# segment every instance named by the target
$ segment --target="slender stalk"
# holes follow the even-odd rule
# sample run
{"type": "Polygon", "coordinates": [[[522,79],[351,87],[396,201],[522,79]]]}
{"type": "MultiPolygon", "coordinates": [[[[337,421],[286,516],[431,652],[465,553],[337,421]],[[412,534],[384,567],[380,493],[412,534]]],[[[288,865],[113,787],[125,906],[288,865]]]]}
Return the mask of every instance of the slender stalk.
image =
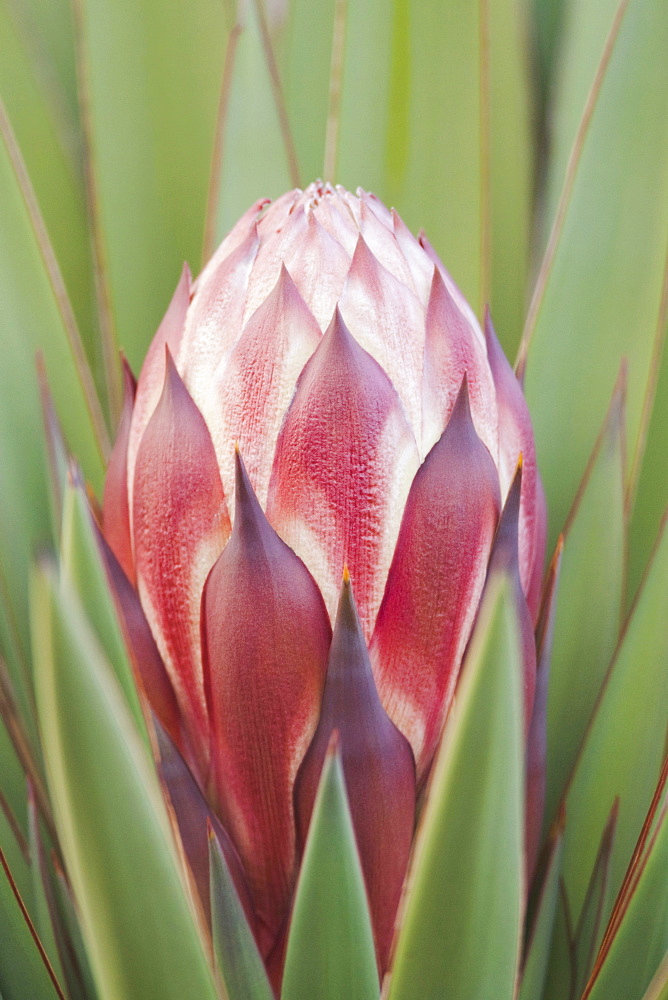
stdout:
{"type": "Polygon", "coordinates": [[[291,183],[296,187],[300,187],[300,176],[295,145],[292,134],[280,77],[262,0],[254,0],[261,38],[275,102],[281,132],[286,152],[291,183]]]}
{"type": "Polygon", "coordinates": [[[323,172],[324,180],[334,182],[337,166],[338,145],[340,128],[343,69],[345,53],[345,42],[348,0],[336,0],[335,7],[330,78],[328,111],[326,128],[325,151],[323,172]]]}
{"type": "Polygon", "coordinates": [[[211,256],[215,247],[216,233],[216,225],[219,203],[223,156],[225,145],[225,133],[230,103],[236,53],[242,30],[240,23],[235,23],[230,31],[226,46],[213,152],[206,213],[202,260],[204,264],[211,256]]]}

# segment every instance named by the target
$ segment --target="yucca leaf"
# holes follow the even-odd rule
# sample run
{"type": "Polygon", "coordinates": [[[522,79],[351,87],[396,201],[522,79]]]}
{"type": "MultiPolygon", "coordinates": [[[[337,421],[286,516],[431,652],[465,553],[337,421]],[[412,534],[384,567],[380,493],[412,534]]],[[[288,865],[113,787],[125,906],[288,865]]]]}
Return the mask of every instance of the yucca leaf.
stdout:
{"type": "MultiPolygon", "coordinates": [[[[347,70],[343,82],[340,173],[343,184],[379,187],[375,178],[366,179],[367,146],[376,147],[373,154],[385,165],[386,175],[380,195],[399,207],[404,220],[413,229],[428,227],[430,239],[445,260],[476,312],[480,313],[488,295],[489,279],[489,179],[486,173],[488,150],[483,120],[489,125],[489,89],[483,73],[482,54],[484,3],[433,4],[428,0],[410,3],[395,4],[393,20],[387,4],[375,28],[374,10],[363,4],[367,35],[378,30],[378,39],[370,54],[379,53],[385,62],[374,86],[360,87],[347,70]],[[371,113],[370,101],[384,103],[381,117],[371,113]],[[368,135],[368,122],[381,123],[375,136],[368,135]],[[393,57],[389,75],[386,59],[390,50],[393,57]]],[[[356,74],[369,71],[365,68],[366,49],[359,43],[356,74]]],[[[353,23],[348,24],[353,45],[358,36],[353,23]]]]}
{"type": "MultiPolygon", "coordinates": [[[[325,146],[330,95],[330,79],[336,0],[325,0],[317,4],[309,0],[292,0],[273,34],[280,66],[286,107],[295,147],[301,181],[306,184],[323,175],[325,146]]],[[[325,177],[333,182],[336,177],[325,177]]],[[[338,3],[339,14],[343,4],[338,3]]]]}
{"type": "MultiPolygon", "coordinates": [[[[620,886],[654,790],[661,765],[666,733],[666,705],[668,701],[668,673],[665,668],[668,655],[668,634],[665,628],[665,619],[668,612],[668,531],[664,530],[644,583],[605,682],[599,702],[566,794],[565,806],[568,819],[564,844],[563,875],[573,921],[579,918],[604,826],[615,799],[619,799],[619,811],[609,870],[611,892],[616,893],[620,886]]],[[[604,910],[603,920],[610,914],[604,910]]]]}
{"type": "Polygon", "coordinates": [[[643,1000],[668,1000],[668,950],[643,998],[643,1000]]]}
{"type": "Polygon", "coordinates": [[[0,184],[3,194],[0,204],[0,327],[2,331],[3,362],[0,377],[0,450],[3,472],[0,482],[0,597],[3,647],[24,722],[29,721],[31,696],[28,683],[27,570],[33,546],[49,537],[50,527],[44,468],[43,430],[35,364],[35,352],[42,351],[56,405],[60,408],[66,438],[80,457],[86,475],[97,490],[102,482],[105,428],[54,257],[10,126],[0,104],[0,184]]]}
{"type": "Polygon", "coordinates": [[[664,275],[668,220],[668,175],[664,169],[668,151],[668,118],[663,97],[668,87],[668,10],[663,0],[621,0],[597,77],[596,86],[578,135],[578,143],[534,295],[525,330],[524,353],[528,351],[525,387],[533,418],[539,459],[550,507],[552,538],[556,535],[569,508],[607,404],[622,356],[629,358],[627,408],[631,463],[636,452],[643,404],[653,355],[664,275]]]}
{"type": "Polygon", "coordinates": [[[588,4],[566,3],[559,1],[562,9],[559,50],[556,58],[551,105],[549,133],[550,151],[547,163],[545,206],[545,239],[549,234],[549,228],[553,222],[566,176],[569,158],[614,18],[619,4],[619,0],[589,0],[588,4]]]}
{"type": "Polygon", "coordinates": [[[518,972],[524,875],[523,828],[523,715],[520,693],[520,659],[518,627],[512,589],[505,577],[494,578],[483,603],[463,668],[458,695],[439,751],[416,844],[398,941],[389,995],[392,1000],[447,996],[473,1000],[480,997],[512,998],[518,972]]]}
{"type": "MultiPolygon", "coordinates": [[[[113,332],[136,370],[174,290],[185,259],[196,273],[199,269],[227,30],[226,4],[217,0],[194,0],[186,5],[163,0],[138,3],[133,0],[78,0],[81,76],[89,146],[91,188],[95,234],[103,292],[103,319],[108,365],[115,361],[113,332]]],[[[116,392],[120,392],[119,368],[113,378],[116,392]]]]}
{"type": "MultiPolygon", "coordinates": [[[[655,371],[657,382],[651,405],[651,416],[647,425],[647,439],[640,466],[635,469],[636,483],[636,495],[631,497],[631,517],[629,529],[628,597],[633,598],[641,579],[659,527],[662,515],[668,504],[668,464],[665,460],[666,450],[666,429],[668,425],[668,352],[665,348],[666,334],[664,330],[663,356],[655,371]]],[[[665,325],[668,331],[668,317],[664,317],[665,325]]],[[[665,303],[668,308],[668,294],[665,303]]]]}
{"type": "Polygon", "coordinates": [[[668,949],[668,894],[666,890],[666,872],[668,868],[668,809],[664,793],[659,807],[659,814],[645,850],[638,862],[620,920],[609,941],[604,943],[604,957],[600,960],[589,984],[583,995],[586,1000],[641,1000],[645,989],[649,986],[654,972],[668,949]]]}
{"type": "Polygon", "coordinates": [[[610,890],[610,868],[618,811],[618,800],[614,801],[610,816],[603,832],[598,852],[577,926],[573,928],[572,955],[575,973],[574,995],[579,997],[585,988],[604,932],[603,915],[609,912],[614,898],[610,890]]]}
{"type": "Polygon", "coordinates": [[[624,414],[623,385],[620,381],[582,483],[566,523],[560,582],[555,619],[547,714],[547,779],[545,827],[553,820],[580,747],[604,677],[617,643],[622,616],[625,550],[624,481],[624,414]]]}
{"type": "Polygon", "coordinates": [[[395,205],[411,228],[427,227],[432,241],[479,314],[490,299],[497,329],[507,347],[517,345],[524,303],[530,204],[531,143],[529,132],[528,65],[523,53],[522,20],[516,0],[432,5],[428,2],[409,3],[404,0],[393,4],[350,2],[339,7],[347,10],[339,130],[338,179],[353,189],[360,183],[395,205]]]}
{"type": "Polygon", "coordinates": [[[67,67],[67,41],[73,47],[71,11],[61,2],[49,3],[46,8],[29,10],[30,4],[3,0],[0,4],[0,45],[3,55],[0,65],[0,92],[25,157],[27,169],[69,293],[89,359],[93,362],[99,358],[94,277],[76,105],[71,104],[63,79],[74,66],[67,67]],[[58,61],[48,50],[52,44],[61,49],[58,61]],[[55,27],[66,37],[68,26],[70,38],[56,39],[55,27]]]}
{"type": "Polygon", "coordinates": [[[58,930],[52,889],[38,812],[33,791],[29,785],[28,794],[29,837],[34,905],[34,919],[35,927],[56,976],[59,982],[66,982],[61,964],[56,935],[58,930]]]}
{"type": "Polygon", "coordinates": [[[169,827],[153,767],[140,741],[116,679],[67,581],[58,580],[54,567],[42,562],[34,572],[31,607],[39,716],[51,793],[62,850],[79,906],[86,945],[101,1000],[120,997],[141,1000],[193,997],[214,1000],[214,987],[177,864],[169,827]]]}
{"type": "Polygon", "coordinates": [[[315,802],[299,876],[289,932],[281,1000],[377,1000],[380,992],[373,937],[364,882],[345,790],[345,781],[338,751],[329,748],[315,802]]]}
{"type": "Polygon", "coordinates": [[[65,1000],[62,992],[34,929],[12,876],[3,853],[0,849],[0,937],[2,944],[0,951],[0,994],[4,1000],[53,1000],[65,1000]]]}
{"type": "Polygon", "coordinates": [[[6,799],[2,796],[0,800],[0,848],[3,852],[6,862],[18,891],[28,911],[34,913],[33,883],[30,862],[30,849],[28,841],[6,799]]]}
{"type": "Polygon", "coordinates": [[[531,29],[524,0],[494,0],[488,4],[488,52],[482,56],[489,62],[489,133],[490,277],[487,293],[496,331],[507,355],[514,358],[520,340],[527,304],[527,283],[534,176],[534,145],[532,131],[533,108],[530,91],[532,69],[529,44],[531,29]]]}
{"type": "Polygon", "coordinates": [[[546,849],[546,854],[540,887],[530,920],[522,973],[519,1000],[536,1000],[542,996],[559,897],[559,884],[563,838],[563,819],[554,827],[546,849]]]}
{"type": "Polygon", "coordinates": [[[148,745],[148,738],[138,694],[116,612],[92,519],[92,513],[81,482],[76,480],[77,472],[73,469],[71,481],[65,487],[61,544],[61,567],[63,576],[80,597],[83,610],[95,632],[107,659],[113,668],[139,733],[148,745]]]}
{"type": "Polygon", "coordinates": [[[273,995],[262,960],[229,871],[221,847],[212,828],[209,833],[209,849],[211,920],[214,954],[218,971],[224,983],[228,1000],[272,1000],[273,995]]]}

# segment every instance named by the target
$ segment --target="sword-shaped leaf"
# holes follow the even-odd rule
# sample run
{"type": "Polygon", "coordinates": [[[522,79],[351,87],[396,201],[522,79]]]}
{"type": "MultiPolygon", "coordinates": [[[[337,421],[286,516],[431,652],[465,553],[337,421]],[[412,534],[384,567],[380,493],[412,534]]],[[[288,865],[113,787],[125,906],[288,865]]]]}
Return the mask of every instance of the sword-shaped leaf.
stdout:
{"type": "MultiPolygon", "coordinates": [[[[668,634],[665,624],[668,607],[668,531],[664,529],[644,583],[625,628],[621,642],[611,666],[566,794],[565,805],[568,819],[564,842],[563,875],[574,925],[579,918],[604,827],[615,799],[619,798],[619,812],[609,868],[610,891],[614,894],[620,887],[655,788],[665,750],[668,696],[668,634]]],[[[609,916],[609,905],[602,915],[604,922],[609,916]]]]}
{"type": "Polygon", "coordinates": [[[273,994],[258,947],[248,924],[245,913],[219,841],[210,825],[208,830],[212,937],[216,966],[224,983],[228,1000],[273,1000],[273,994]]]}
{"type": "Polygon", "coordinates": [[[434,767],[408,882],[389,993],[390,1000],[422,1000],[426,997],[452,996],[460,1000],[494,997],[498,1000],[512,1000],[517,979],[524,894],[524,714],[521,695],[522,677],[519,626],[512,582],[501,572],[490,579],[467,655],[457,694],[434,767]]]}
{"type": "Polygon", "coordinates": [[[547,717],[547,790],[544,829],[552,822],[581,745],[602,683],[618,640],[623,604],[623,572],[625,557],[623,388],[620,382],[565,528],[565,535],[551,659],[547,717]]]}
{"type": "Polygon", "coordinates": [[[552,518],[552,540],[560,529],[587,461],[622,358],[628,357],[628,434],[631,460],[636,453],[644,399],[652,365],[665,268],[666,241],[668,236],[668,123],[664,96],[668,89],[668,12],[664,0],[620,0],[580,131],[525,329],[526,391],[534,422],[537,449],[552,518]]]}
{"type": "Polygon", "coordinates": [[[133,722],[115,676],[73,592],[47,562],[36,568],[32,588],[32,618],[38,709],[49,782],[62,850],[80,911],[84,937],[101,1000],[122,996],[128,1000],[215,999],[213,982],[187,898],[155,774],[133,722]]]}
{"type": "Polygon", "coordinates": [[[380,991],[371,923],[363,876],[348,804],[342,767],[338,751],[330,745],[330,751],[324,765],[302,861],[290,926],[281,1000],[377,1000],[380,991]]]}
{"type": "Polygon", "coordinates": [[[32,1000],[66,1000],[43,949],[11,874],[4,855],[0,849],[0,936],[2,943],[0,950],[0,995],[3,1000],[24,1000],[27,996],[32,1000]]]}

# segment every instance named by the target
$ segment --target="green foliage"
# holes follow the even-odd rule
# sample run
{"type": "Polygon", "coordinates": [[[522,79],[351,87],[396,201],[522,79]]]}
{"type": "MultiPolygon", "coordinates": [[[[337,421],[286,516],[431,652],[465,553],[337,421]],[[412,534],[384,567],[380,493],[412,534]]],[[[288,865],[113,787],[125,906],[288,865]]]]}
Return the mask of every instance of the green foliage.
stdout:
{"type": "MultiPolygon", "coordinates": [[[[668,827],[664,785],[656,792],[668,730],[668,532],[660,530],[668,495],[668,356],[665,352],[668,225],[668,7],[664,0],[287,0],[0,0],[0,766],[0,1000],[270,999],[272,989],[228,865],[216,839],[210,841],[211,915],[196,900],[153,765],[151,719],[135,680],[97,544],[95,518],[120,400],[119,346],[137,370],[186,259],[194,272],[248,204],[317,177],[373,190],[430,239],[479,315],[488,301],[506,351],[514,354],[524,327],[520,358],[550,513],[550,549],[564,532],[547,713],[547,789],[543,852],[524,916],[522,720],[517,623],[510,590],[502,579],[489,586],[421,815],[395,942],[393,972],[382,988],[388,999],[668,1000],[668,827]],[[68,481],[68,450],[83,471],[68,481]]],[[[340,763],[335,753],[325,765],[287,932],[284,998],[378,1000],[380,989],[366,897],[340,763]]]]}
{"type": "Polygon", "coordinates": [[[284,1000],[376,1000],[379,990],[375,951],[364,882],[346,795],[343,771],[338,753],[333,750],[326,760],[315,802],[297,888],[288,941],[284,979],[281,995],[284,1000]]]}
{"type": "Polygon", "coordinates": [[[511,586],[503,576],[490,582],[464,665],[457,705],[449,720],[431,780],[429,795],[415,849],[390,989],[390,1000],[415,1000],[447,995],[469,1000],[486,995],[511,1000],[518,971],[524,878],[522,801],[524,796],[522,754],[523,726],[520,690],[519,639],[511,586]],[[456,947],[443,947],[443,941],[457,942],[456,947]]]}

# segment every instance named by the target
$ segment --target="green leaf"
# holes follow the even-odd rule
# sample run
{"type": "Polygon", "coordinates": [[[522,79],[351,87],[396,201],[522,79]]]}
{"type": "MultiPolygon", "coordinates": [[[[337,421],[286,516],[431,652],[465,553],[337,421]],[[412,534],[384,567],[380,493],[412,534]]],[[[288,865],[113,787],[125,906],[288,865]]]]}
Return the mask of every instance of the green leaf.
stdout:
{"type": "Polygon", "coordinates": [[[226,75],[231,73],[231,82],[226,98],[227,105],[223,125],[221,158],[215,219],[216,239],[220,240],[231,228],[241,214],[259,198],[274,198],[297,184],[296,166],[291,171],[286,148],[285,134],[282,130],[258,16],[263,0],[249,0],[244,9],[244,14],[232,35],[227,55],[226,75]]]}
{"type": "Polygon", "coordinates": [[[330,753],[324,766],[316,798],[298,881],[288,940],[281,1000],[377,1000],[380,992],[374,945],[364,881],[345,790],[345,782],[338,752],[330,753]]]}
{"type": "Polygon", "coordinates": [[[668,1000],[668,952],[667,952],[652,981],[648,989],[642,1000],[668,1000]]]}
{"type": "MultiPolygon", "coordinates": [[[[134,0],[79,0],[82,78],[87,120],[96,244],[112,327],[116,326],[118,345],[124,348],[133,367],[138,368],[177,283],[185,259],[196,273],[200,264],[224,52],[227,37],[226,6],[221,0],[192,0],[187,4],[165,0],[138,3],[134,0]]],[[[121,389],[116,372],[116,390],[121,389]]]]}
{"type": "Polygon", "coordinates": [[[72,17],[67,5],[60,0],[41,6],[39,12],[27,10],[32,4],[0,1],[0,91],[16,134],[72,303],[91,363],[99,360],[95,289],[78,120],[63,81],[73,70],[73,48],[67,53],[67,43],[72,44],[72,17]],[[59,47],[59,54],[47,52],[50,45],[59,47]],[[72,59],[72,66],[66,66],[68,53],[72,59]]]}
{"type": "Polygon", "coordinates": [[[645,448],[641,456],[641,466],[632,471],[637,474],[637,492],[632,501],[632,509],[629,536],[628,598],[633,598],[639,584],[653,546],[662,516],[668,505],[668,464],[665,460],[666,454],[666,433],[668,426],[668,350],[665,346],[667,324],[664,316],[663,356],[655,371],[657,382],[651,403],[651,416],[648,422],[645,448]]]}
{"type": "Polygon", "coordinates": [[[127,652],[109,586],[106,570],[102,562],[100,550],[94,531],[91,511],[81,482],[70,482],[66,487],[64,499],[61,547],[61,570],[64,577],[77,593],[85,613],[97,636],[106,657],[113,668],[133,717],[137,730],[148,746],[148,739],[144,719],[127,652]]]}
{"type": "Polygon", "coordinates": [[[0,848],[3,852],[17,889],[29,912],[33,913],[34,907],[32,874],[30,864],[28,842],[3,794],[0,798],[0,848]]]}
{"type": "Polygon", "coordinates": [[[519,1000],[536,1000],[542,996],[559,898],[559,883],[563,838],[563,824],[554,829],[547,855],[547,859],[538,896],[531,920],[522,973],[519,1000]]]}
{"type": "Polygon", "coordinates": [[[524,885],[523,818],[524,725],[520,691],[520,659],[519,634],[512,587],[505,577],[491,579],[471,641],[455,702],[435,764],[414,855],[389,993],[390,1000],[422,1000],[426,997],[455,997],[459,1000],[477,1000],[482,997],[513,998],[518,969],[524,885]]]}
{"type": "Polygon", "coordinates": [[[560,46],[556,66],[550,118],[550,143],[547,167],[545,222],[553,223],[559,199],[566,177],[568,162],[581,120],[620,0],[590,0],[586,3],[563,3],[560,46]]]}
{"type": "Polygon", "coordinates": [[[0,994],[4,1000],[65,1000],[38,940],[8,867],[4,854],[0,850],[0,937],[2,944],[0,951],[0,994]]]}
{"type": "Polygon", "coordinates": [[[587,472],[566,523],[551,659],[547,717],[547,749],[545,827],[553,820],[582,743],[600,689],[618,640],[623,604],[625,547],[623,390],[620,382],[591,458],[587,472]]]}
{"type": "Polygon", "coordinates": [[[393,4],[348,0],[343,61],[337,179],[353,190],[360,184],[396,206],[410,228],[423,228],[480,316],[490,297],[496,326],[507,349],[517,346],[524,306],[531,199],[531,143],[527,61],[521,4],[515,0],[435,4],[427,0],[398,0],[393,4]]]}
{"type": "Polygon", "coordinates": [[[216,834],[211,830],[209,834],[209,859],[212,937],[217,969],[224,983],[228,1000],[273,1000],[273,993],[266,974],[265,968],[230,874],[216,834]]]}
{"type": "Polygon", "coordinates": [[[574,923],[579,918],[604,826],[615,799],[619,798],[619,813],[610,862],[610,890],[614,895],[620,886],[652,797],[663,758],[666,733],[666,705],[668,701],[668,634],[665,623],[668,612],[668,531],[664,530],[644,584],[626,627],[622,640],[605,682],[604,688],[566,795],[567,822],[564,845],[563,876],[574,923]]]}
{"type": "Polygon", "coordinates": [[[526,309],[533,185],[534,158],[530,86],[531,75],[529,33],[525,0],[488,0],[489,123],[490,279],[487,291],[495,328],[507,355],[513,358],[519,345],[526,309]]]}
{"type": "Polygon", "coordinates": [[[287,7],[285,24],[278,25],[274,33],[280,64],[286,104],[302,180],[305,185],[322,176],[329,100],[334,15],[336,0],[323,0],[317,4],[309,0],[293,0],[287,7]]]}
{"type": "Polygon", "coordinates": [[[609,871],[618,812],[618,802],[615,801],[601,839],[599,850],[593,870],[578,923],[574,931],[573,946],[573,957],[576,976],[575,981],[575,996],[579,997],[587,984],[604,931],[603,914],[610,911],[614,898],[610,891],[609,871]]]}
{"type": "Polygon", "coordinates": [[[534,422],[538,455],[551,513],[551,532],[554,537],[566,516],[604,413],[622,357],[628,357],[627,422],[631,464],[637,449],[643,403],[651,369],[662,290],[668,232],[668,124],[664,96],[668,89],[668,9],[662,0],[623,0],[597,79],[597,86],[578,136],[578,150],[571,163],[558,214],[537,284],[525,332],[526,374],[525,387],[534,422]]]}
{"type": "Polygon", "coordinates": [[[43,562],[34,573],[31,604],[38,707],[50,789],[61,846],[80,911],[83,932],[101,1000],[172,1000],[195,997],[199,1000],[215,1000],[214,987],[175,856],[169,825],[152,765],[136,731],[116,679],[67,581],[59,581],[53,568],[43,562]]]}
{"type": "MultiPolygon", "coordinates": [[[[55,264],[9,124],[0,105],[0,325],[3,361],[0,372],[0,450],[3,472],[0,482],[0,587],[8,599],[3,610],[7,628],[2,640],[10,669],[15,658],[25,666],[28,645],[27,570],[34,545],[50,537],[50,526],[44,471],[43,428],[35,368],[35,352],[42,350],[49,379],[69,444],[79,456],[88,479],[99,490],[103,474],[102,445],[97,442],[91,423],[91,408],[99,414],[89,376],[82,362],[81,352],[55,264]],[[11,656],[7,641],[15,651],[11,656]]],[[[23,674],[16,668],[11,675],[23,707],[30,703],[23,674]]]]}
{"type": "Polygon", "coordinates": [[[30,787],[28,808],[29,820],[29,840],[34,902],[34,919],[35,927],[58,981],[65,982],[54,931],[53,914],[50,904],[51,888],[49,883],[50,875],[47,867],[38,814],[35,803],[34,794],[30,787]]]}
{"type": "Polygon", "coordinates": [[[488,273],[485,249],[489,232],[489,208],[485,161],[488,151],[483,127],[484,80],[481,46],[484,3],[464,1],[435,4],[429,0],[400,0],[394,5],[356,1],[349,8],[342,97],[339,166],[340,179],[347,187],[368,186],[396,206],[411,229],[423,228],[479,315],[487,295],[488,273]]]}
{"type": "Polygon", "coordinates": [[[587,1000],[641,1000],[651,981],[652,977],[668,948],[668,894],[666,890],[666,873],[668,869],[668,811],[664,805],[663,810],[626,910],[593,983],[584,994],[587,1000]]]}

